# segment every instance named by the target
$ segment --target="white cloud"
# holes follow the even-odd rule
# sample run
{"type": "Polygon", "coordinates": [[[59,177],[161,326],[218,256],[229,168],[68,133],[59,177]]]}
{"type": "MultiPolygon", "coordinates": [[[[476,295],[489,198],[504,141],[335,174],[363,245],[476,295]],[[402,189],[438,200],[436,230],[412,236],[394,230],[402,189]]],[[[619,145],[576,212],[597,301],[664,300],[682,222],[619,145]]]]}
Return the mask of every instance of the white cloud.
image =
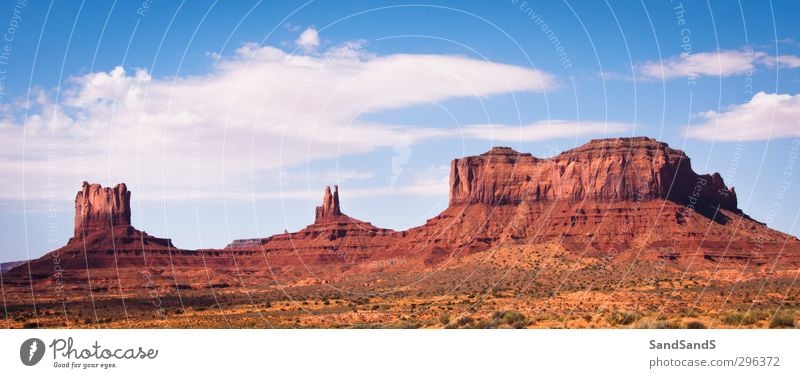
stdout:
{"type": "Polygon", "coordinates": [[[309,27],[302,32],[299,37],[295,42],[298,47],[309,50],[312,50],[319,47],[320,43],[319,36],[317,30],[313,27],[309,27]]]}
{"type": "Polygon", "coordinates": [[[747,103],[733,106],[722,112],[709,111],[702,114],[698,117],[702,120],[698,125],[689,127],[685,131],[687,136],[698,139],[726,141],[744,141],[763,140],[797,136],[800,132],[800,95],[774,94],[759,92],[747,103]]]}
{"type": "Polygon", "coordinates": [[[292,24],[291,22],[287,22],[283,25],[284,27],[284,28],[291,32],[296,32],[300,30],[301,26],[299,25],[292,24]]]}
{"type": "MultiPolygon", "coordinates": [[[[740,75],[754,72],[760,68],[772,69],[781,68],[787,69],[800,68],[800,56],[792,55],[784,55],[772,56],[764,52],[750,49],[746,50],[723,50],[711,52],[691,53],[685,53],[658,61],[648,61],[635,65],[634,70],[638,77],[645,81],[662,80],[669,80],[679,78],[688,78],[693,80],[702,76],[725,77],[740,75]]],[[[599,77],[609,80],[632,80],[635,78],[629,74],[612,71],[599,72],[599,77]]]]}
{"type": "Polygon", "coordinates": [[[613,71],[604,70],[598,74],[598,78],[599,77],[604,80],[618,80],[633,81],[633,76],[629,73],[624,73],[613,71]]]}
{"type": "Polygon", "coordinates": [[[366,170],[357,170],[344,167],[338,167],[335,169],[319,169],[311,167],[297,167],[287,168],[281,167],[281,168],[260,172],[254,178],[253,185],[260,190],[272,190],[282,187],[322,187],[331,183],[348,183],[361,181],[370,179],[374,177],[374,173],[366,170]]]}
{"type": "Polygon", "coordinates": [[[757,63],[768,55],[766,53],[755,51],[724,50],[719,52],[686,53],[660,61],[649,61],[637,66],[637,72],[645,79],[659,80],[663,78],[667,80],[680,77],[694,78],[700,76],[714,76],[723,77],[742,74],[755,69],[757,63]]]}
{"type": "MultiPolygon", "coordinates": [[[[437,182],[413,182],[407,185],[399,186],[380,186],[355,188],[349,187],[344,188],[340,187],[340,191],[346,194],[347,201],[354,199],[404,195],[426,197],[447,196],[449,192],[448,181],[448,175],[446,172],[437,182]]],[[[304,200],[316,203],[321,200],[323,191],[319,188],[312,189],[299,189],[268,191],[260,191],[252,193],[236,192],[191,194],[187,197],[170,195],[162,196],[158,195],[148,199],[161,201],[166,199],[172,201],[214,199],[225,197],[227,200],[242,201],[265,200],[304,200]]]]}
{"type": "Polygon", "coordinates": [[[762,59],[762,62],[766,65],[770,67],[791,68],[796,68],[800,67],[800,56],[786,55],[774,56],[768,56],[762,59]]]}
{"type": "Polygon", "coordinates": [[[572,138],[590,135],[598,135],[627,133],[634,130],[634,125],[625,123],[585,121],[549,120],[520,126],[498,125],[485,124],[481,125],[472,125],[462,128],[461,132],[463,137],[508,142],[527,142],[561,138],[572,138]]]}
{"type": "Polygon", "coordinates": [[[225,57],[206,75],[153,78],[144,70],[127,71],[121,67],[72,78],[60,91],[58,104],[54,99],[55,90],[33,91],[34,103],[3,110],[0,125],[0,200],[52,196],[69,199],[83,179],[109,184],[125,181],[137,190],[137,198],[157,198],[250,191],[255,175],[284,166],[349,154],[358,154],[394,146],[401,137],[410,135],[410,143],[432,138],[458,137],[451,129],[419,128],[362,122],[359,115],[460,98],[482,98],[512,92],[540,92],[555,88],[555,79],[550,74],[524,67],[479,60],[463,56],[408,54],[379,56],[362,51],[363,44],[352,43],[341,46],[343,53],[292,55],[271,46],[242,45],[234,55],[225,57]],[[19,183],[25,179],[25,194],[19,183]]]}

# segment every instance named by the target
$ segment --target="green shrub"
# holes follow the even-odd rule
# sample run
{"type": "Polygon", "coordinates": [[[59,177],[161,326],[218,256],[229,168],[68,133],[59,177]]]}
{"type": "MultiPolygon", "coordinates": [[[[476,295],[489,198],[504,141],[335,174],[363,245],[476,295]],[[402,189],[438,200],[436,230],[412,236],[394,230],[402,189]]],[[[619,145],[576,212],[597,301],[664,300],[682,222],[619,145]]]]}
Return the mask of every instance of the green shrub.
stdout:
{"type": "Polygon", "coordinates": [[[742,326],[753,325],[766,318],[769,315],[763,311],[749,311],[745,312],[731,312],[723,314],[720,319],[725,325],[742,326]]]}
{"type": "Polygon", "coordinates": [[[518,321],[511,324],[512,329],[513,328],[518,329],[522,329],[527,327],[528,326],[528,322],[526,321],[518,321]]]}
{"type": "Polygon", "coordinates": [[[491,320],[487,324],[488,327],[498,327],[503,325],[507,325],[514,328],[522,328],[526,327],[529,322],[527,321],[527,317],[521,313],[513,310],[509,310],[507,311],[498,311],[494,313],[491,320]]]}
{"type": "Polygon", "coordinates": [[[743,314],[738,312],[730,312],[721,315],[720,320],[723,324],[730,325],[740,325],[742,322],[743,318],[743,314]]]}
{"type": "Polygon", "coordinates": [[[472,317],[468,316],[464,316],[466,317],[462,317],[457,320],[457,325],[461,327],[467,326],[475,321],[472,317]]]}
{"type": "Polygon", "coordinates": [[[500,319],[507,324],[512,324],[519,321],[524,321],[526,320],[526,316],[516,311],[506,311],[500,314],[500,319]]]}
{"type": "Polygon", "coordinates": [[[642,315],[641,313],[633,311],[619,311],[615,310],[607,315],[606,319],[610,325],[614,326],[619,325],[629,325],[641,319],[642,315]]]}
{"type": "Polygon", "coordinates": [[[686,328],[689,329],[705,329],[707,328],[705,324],[699,321],[691,321],[686,324],[686,328]]]}
{"type": "Polygon", "coordinates": [[[795,326],[794,315],[794,311],[786,310],[782,310],[775,313],[771,319],[769,325],[770,328],[791,328],[795,326]]]}
{"type": "Polygon", "coordinates": [[[634,328],[645,329],[675,329],[680,328],[679,323],[673,321],[663,320],[657,320],[659,319],[654,320],[650,319],[651,320],[640,320],[635,324],[634,328]]]}

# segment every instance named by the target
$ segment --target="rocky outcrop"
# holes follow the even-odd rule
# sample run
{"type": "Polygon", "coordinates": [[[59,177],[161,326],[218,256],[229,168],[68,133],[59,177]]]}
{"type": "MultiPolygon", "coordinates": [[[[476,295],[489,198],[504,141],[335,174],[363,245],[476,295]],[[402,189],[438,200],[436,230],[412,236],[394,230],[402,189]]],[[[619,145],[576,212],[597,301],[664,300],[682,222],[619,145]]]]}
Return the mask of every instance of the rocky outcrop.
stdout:
{"type": "MultiPolygon", "coordinates": [[[[284,251],[311,249],[336,249],[344,247],[356,248],[362,250],[376,246],[373,238],[377,236],[387,236],[395,231],[376,227],[370,223],[353,218],[343,213],[340,208],[338,185],[334,185],[333,191],[326,185],[321,206],[316,207],[314,223],[299,231],[291,233],[286,232],[263,239],[247,239],[235,240],[228,245],[225,249],[252,249],[257,246],[261,250],[284,251]],[[261,242],[256,244],[256,240],[261,242]]],[[[387,245],[391,241],[384,241],[387,245]]]]}
{"type": "MultiPolygon", "coordinates": [[[[160,266],[183,265],[184,261],[191,260],[190,264],[197,266],[202,263],[201,259],[173,256],[173,253],[183,254],[172,243],[170,239],[153,237],[131,225],[131,193],[123,182],[113,187],[103,187],[99,184],[91,184],[84,182],[75,199],[75,215],[74,234],[64,246],[26,264],[10,269],[7,274],[12,284],[21,285],[35,281],[54,279],[48,284],[81,279],[90,269],[93,278],[103,275],[108,279],[120,274],[120,269],[132,268],[134,273],[124,273],[134,277],[141,276],[141,270],[150,266],[160,266]]],[[[132,282],[138,279],[125,276],[132,282]]]]}
{"type": "Polygon", "coordinates": [[[400,233],[387,229],[377,227],[368,222],[362,221],[344,214],[340,208],[338,186],[334,186],[333,192],[326,186],[321,206],[316,207],[315,222],[296,232],[286,232],[261,239],[257,244],[253,239],[236,240],[226,246],[225,250],[245,256],[255,253],[262,259],[267,258],[272,272],[288,272],[297,267],[301,267],[304,272],[311,272],[315,275],[333,270],[349,269],[375,256],[375,252],[389,250],[399,246],[397,237],[400,233]]]}
{"type": "Polygon", "coordinates": [[[507,147],[496,147],[484,154],[455,160],[451,163],[450,186],[450,206],[480,203],[491,205],[519,204],[524,202],[577,201],[641,201],[653,199],[665,199],[692,207],[715,207],[738,212],[735,190],[726,187],[720,174],[700,175],[692,170],[690,160],[682,151],[670,148],[667,144],[645,137],[594,140],[584,145],[564,152],[552,158],[542,159],[526,153],[519,153],[507,147]]]}
{"type": "Polygon", "coordinates": [[[130,204],[131,194],[125,183],[120,183],[113,187],[103,187],[99,184],[83,182],[81,190],[76,194],[75,203],[74,235],[64,248],[81,249],[110,250],[167,248],[173,248],[170,239],[156,238],[134,228],[131,223],[131,209],[130,204]]]}
{"type": "Polygon", "coordinates": [[[75,200],[74,238],[78,238],[99,231],[110,229],[116,226],[131,226],[130,192],[125,184],[121,183],[112,188],[105,188],[98,184],[91,184],[83,181],[82,188],[77,194],[75,200]]]}
{"type": "Polygon", "coordinates": [[[339,202],[338,185],[334,185],[334,190],[332,194],[331,191],[330,186],[326,186],[323,199],[322,205],[317,207],[316,210],[315,223],[316,223],[335,218],[342,215],[340,208],[339,202]]]}

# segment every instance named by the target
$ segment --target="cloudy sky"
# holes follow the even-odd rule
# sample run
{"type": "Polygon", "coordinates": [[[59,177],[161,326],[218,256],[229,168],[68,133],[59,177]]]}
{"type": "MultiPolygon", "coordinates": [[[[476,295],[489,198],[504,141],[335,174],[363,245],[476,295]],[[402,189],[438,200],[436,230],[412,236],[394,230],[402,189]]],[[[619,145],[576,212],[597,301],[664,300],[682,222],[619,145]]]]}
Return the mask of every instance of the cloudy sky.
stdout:
{"type": "Polygon", "coordinates": [[[84,180],[109,186],[124,181],[133,192],[133,224],[157,236],[171,237],[180,248],[222,247],[232,239],[265,236],[310,224],[325,185],[340,184],[343,211],[379,226],[400,229],[418,226],[447,206],[447,171],[452,158],[481,153],[494,145],[506,145],[546,158],[594,138],[640,135],[655,137],[688,152],[698,173],[717,171],[738,191],[741,209],[773,227],[797,235],[798,197],[798,182],[792,175],[800,145],[800,27],[795,20],[800,5],[789,0],[697,3],[566,2],[546,4],[511,0],[462,3],[432,2],[407,7],[403,1],[361,2],[158,1],[153,3],[93,1],[4,2],[0,10],[0,85],[0,228],[4,242],[0,261],[35,257],[64,244],[72,233],[74,195],[84,180]]]}

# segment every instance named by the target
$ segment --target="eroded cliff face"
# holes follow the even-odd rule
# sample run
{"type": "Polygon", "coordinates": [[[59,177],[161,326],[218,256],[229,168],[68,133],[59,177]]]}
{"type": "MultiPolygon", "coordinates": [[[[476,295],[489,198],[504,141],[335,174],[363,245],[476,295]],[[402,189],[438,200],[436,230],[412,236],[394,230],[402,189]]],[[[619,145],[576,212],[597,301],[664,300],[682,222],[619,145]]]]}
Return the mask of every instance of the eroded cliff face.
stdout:
{"type": "Polygon", "coordinates": [[[92,276],[91,290],[120,284],[132,290],[142,286],[142,271],[165,286],[176,285],[179,279],[184,287],[201,288],[217,285],[262,285],[276,281],[291,282],[305,278],[358,279],[360,272],[401,270],[405,273],[445,267],[464,256],[498,248],[528,246],[541,250],[552,248],[572,254],[563,258],[602,258],[611,261],[670,261],[697,269],[715,269],[721,261],[752,266],[800,266],[800,241],[752,220],[736,208],[736,194],[727,188],[719,175],[697,175],[691,168],[688,156],[648,137],[596,140],[545,160],[501,146],[481,155],[452,161],[450,206],[423,225],[402,231],[387,230],[346,215],[340,207],[338,187],[325,189],[313,223],[300,230],[267,237],[235,241],[223,250],[178,250],[166,239],[155,238],[131,226],[130,193],[123,183],[111,188],[85,183],[76,197],[75,236],[63,247],[4,274],[5,284],[30,290],[31,281],[48,291],[57,261],[63,281],[82,282],[92,276]]]}
{"type": "Polygon", "coordinates": [[[127,188],[126,184],[120,183],[113,187],[105,187],[96,183],[83,182],[81,190],[77,194],[75,200],[75,210],[74,235],[69,241],[65,248],[70,249],[105,250],[134,250],[165,249],[174,248],[169,239],[156,238],[134,228],[131,223],[131,209],[130,205],[131,193],[127,188]]]}
{"type": "Polygon", "coordinates": [[[81,189],[77,194],[75,200],[75,211],[74,234],[76,238],[117,226],[131,226],[130,192],[125,184],[121,183],[112,188],[105,188],[98,184],[90,184],[84,181],[81,189]]]}
{"type": "Polygon", "coordinates": [[[488,205],[499,205],[555,201],[594,201],[607,202],[664,199],[692,207],[715,207],[738,212],[735,191],[726,187],[718,172],[711,175],[699,175],[692,170],[690,160],[682,151],[670,148],[667,144],[644,137],[595,140],[548,159],[536,158],[530,154],[517,152],[507,147],[496,147],[484,154],[453,160],[451,164],[450,183],[450,206],[481,203],[488,205]]]}
{"type": "Polygon", "coordinates": [[[391,245],[392,240],[379,238],[395,234],[395,231],[376,227],[370,223],[353,218],[343,213],[340,208],[338,185],[334,185],[333,192],[328,185],[325,189],[321,205],[316,207],[314,222],[301,230],[291,233],[287,232],[261,239],[234,240],[225,249],[249,249],[258,248],[265,251],[294,253],[298,251],[313,252],[337,250],[349,248],[361,252],[371,249],[385,248],[391,245]]]}

